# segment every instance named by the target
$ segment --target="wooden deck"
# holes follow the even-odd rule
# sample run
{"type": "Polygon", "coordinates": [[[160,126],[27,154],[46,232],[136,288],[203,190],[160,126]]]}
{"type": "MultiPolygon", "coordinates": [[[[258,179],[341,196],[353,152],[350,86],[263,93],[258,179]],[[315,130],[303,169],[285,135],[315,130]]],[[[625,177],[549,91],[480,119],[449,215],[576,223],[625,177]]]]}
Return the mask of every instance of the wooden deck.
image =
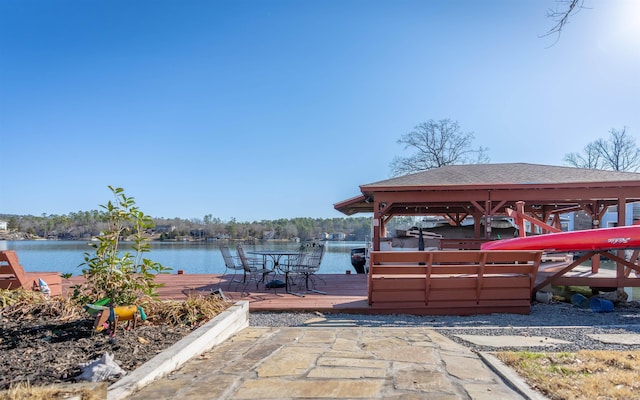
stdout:
{"type": "MultiPolygon", "coordinates": [[[[334,313],[338,312],[371,314],[390,313],[407,313],[406,309],[388,309],[382,310],[372,309],[368,303],[368,274],[325,274],[319,275],[326,281],[326,285],[319,281],[317,288],[326,292],[326,295],[309,293],[302,297],[286,294],[284,289],[265,289],[262,283],[257,291],[254,284],[248,285],[249,294],[240,293],[242,286],[234,283],[228,290],[230,276],[211,274],[164,274],[157,277],[157,281],[166,285],[158,290],[161,299],[183,299],[190,293],[199,293],[206,294],[221,287],[226,297],[233,300],[249,300],[250,311],[288,311],[334,313]]],[[[616,282],[616,271],[601,269],[595,275],[589,268],[580,266],[558,278],[552,285],[583,286],[598,286],[603,287],[616,282]]],[[[547,262],[541,264],[536,281],[536,285],[540,284],[546,277],[566,267],[569,262],[547,262]]],[[[63,279],[63,293],[69,293],[70,286],[83,280],[82,276],[75,276],[68,280],[63,279]]],[[[626,287],[640,286],[640,280],[633,275],[623,281],[626,287]]],[[[295,285],[293,291],[300,290],[295,285]]]]}
{"type": "MultiPolygon", "coordinates": [[[[252,283],[247,286],[248,293],[243,294],[239,292],[242,288],[241,284],[233,283],[228,290],[230,276],[211,274],[162,274],[157,277],[157,282],[166,284],[158,290],[161,299],[183,299],[190,293],[197,293],[208,294],[220,287],[226,297],[233,300],[249,300],[250,311],[317,311],[325,313],[335,312],[360,313],[371,313],[367,298],[367,274],[322,274],[321,277],[326,281],[326,285],[319,280],[316,288],[328,294],[308,293],[301,297],[286,293],[284,288],[276,289],[266,289],[262,283],[256,291],[256,285],[252,283]]],[[[83,277],[75,276],[63,283],[65,293],[69,293],[70,287],[74,284],[82,281],[83,277]]],[[[302,290],[296,286],[293,286],[292,291],[302,290]]],[[[394,310],[401,313],[401,310],[394,310]]]]}
{"type": "MultiPolygon", "coordinates": [[[[582,265],[576,267],[560,276],[557,277],[553,280],[552,285],[559,286],[571,286],[608,287],[612,288],[619,287],[640,287],[640,279],[633,274],[624,278],[618,278],[615,270],[601,268],[596,272],[592,272],[591,267],[582,265]]],[[[551,276],[561,272],[569,266],[570,262],[550,262],[541,264],[536,281],[535,291],[544,289],[544,281],[551,276]]]]}

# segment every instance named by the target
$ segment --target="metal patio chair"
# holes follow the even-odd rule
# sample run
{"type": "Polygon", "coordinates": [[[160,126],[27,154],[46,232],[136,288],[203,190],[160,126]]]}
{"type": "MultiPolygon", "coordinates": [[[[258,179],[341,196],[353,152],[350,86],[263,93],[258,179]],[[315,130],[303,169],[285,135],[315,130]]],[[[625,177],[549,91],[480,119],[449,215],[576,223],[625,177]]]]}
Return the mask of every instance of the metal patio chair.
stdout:
{"type": "Polygon", "coordinates": [[[245,274],[245,279],[242,291],[245,294],[247,285],[251,282],[256,282],[256,290],[259,286],[259,283],[265,281],[266,276],[274,272],[274,270],[266,268],[266,266],[262,264],[262,260],[247,257],[242,246],[239,242],[236,246],[236,250],[244,270],[245,274]]]}
{"type": "Polygon", "coordinates": [[[224,260],[225,268],[224,276],[226,276],[228,272],[232,271],[232,276],[229,280],[228,288],[229,290],[233,282],[240,283],[244,283],[246,280],[246,272],[242,263],[240,259],[233,256],[229,247],[225,244],[221,244],[219,247],[224,260]],[[240,271],[244,272],[242,281],[235,279],[236,274],[240,271]]]}
{"type": "Polygon", "coordinates": [[[325,294],[327,293],[316,289],[316,281],[320,279],[326,286],[326,282],[317,273],[319,270],[325,251],[325,247],[323,243],[316,242],[308,243],[308,248],[306,252],[297,260],[296,264],[291,266],[291,272],[298,277],[298,286],[303,288],[303,284],[306,292],[312,292],[320,294],[325,294]]]}

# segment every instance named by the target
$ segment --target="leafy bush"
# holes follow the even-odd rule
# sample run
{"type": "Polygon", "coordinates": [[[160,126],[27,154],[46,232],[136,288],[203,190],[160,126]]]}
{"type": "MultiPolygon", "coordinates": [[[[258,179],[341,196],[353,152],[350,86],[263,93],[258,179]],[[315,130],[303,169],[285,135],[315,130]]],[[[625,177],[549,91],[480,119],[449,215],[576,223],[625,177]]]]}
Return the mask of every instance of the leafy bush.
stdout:
{"type": "Polygon", "coordinates": [[[81,270],[86,281],[75,288],[74,298],[83,303],[89,303],[105,298],[111,299],[111,305],[129,305],[138,304],[149,297],[157,297],[156,289],[162,285],[154,282],[155,275],[159,273],[165,273],[172,270],[142,256],[152,250],[145,232],[153,226],[153,220],[137,208],[133,197],[127,197],[122,188],[109,187],[114,196],[114,201],[110,201],[105,205],[99,205],[106,211],[107,228],[97,237],[97,241],[89,244],[95,249],[94,253],[85,252],[83,266],[87,266],[81,270]],[[121,251],[119,247],[125,237],[129,242],[131,251],[121,251]]]}

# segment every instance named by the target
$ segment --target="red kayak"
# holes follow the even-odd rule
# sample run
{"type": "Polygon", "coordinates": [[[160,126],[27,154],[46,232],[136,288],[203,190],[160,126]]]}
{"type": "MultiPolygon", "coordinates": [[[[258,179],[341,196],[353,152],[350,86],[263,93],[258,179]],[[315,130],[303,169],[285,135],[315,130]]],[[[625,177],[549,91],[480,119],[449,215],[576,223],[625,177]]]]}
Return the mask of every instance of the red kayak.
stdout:
{"type": "Polygon", "coordinates": [[[492,241],[482,244],[481,250],[541,250],[549,252],[605,250],[640,248],[640,225],[627,226],[565,232],[552,233],[526,237],[492,241]]]}

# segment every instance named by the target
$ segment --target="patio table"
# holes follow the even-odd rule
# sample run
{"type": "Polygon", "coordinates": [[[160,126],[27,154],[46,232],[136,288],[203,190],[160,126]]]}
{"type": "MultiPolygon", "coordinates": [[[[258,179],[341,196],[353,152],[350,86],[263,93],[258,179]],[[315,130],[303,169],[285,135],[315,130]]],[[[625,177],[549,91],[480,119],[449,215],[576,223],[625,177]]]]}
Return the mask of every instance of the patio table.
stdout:
{"type": "Polygon", "coordinates": [[[270,257],[273,263],[273,270],[279,270],[284,273],[285,277],[285,290],[287,294],[292,294],[297,296],[304,297],[304,295],[290,291],[289,282],[289,268],[280,269],[280,260],[284,257],[288,258],[292,256],[296,256],[300,254],[300,251],[290,250],[256,250],[252,251],[248,251],[247,253],[255,255],[259,255],[263,257],[263,265],[265,265],[266,267],[267,257],[270,257]]]}

